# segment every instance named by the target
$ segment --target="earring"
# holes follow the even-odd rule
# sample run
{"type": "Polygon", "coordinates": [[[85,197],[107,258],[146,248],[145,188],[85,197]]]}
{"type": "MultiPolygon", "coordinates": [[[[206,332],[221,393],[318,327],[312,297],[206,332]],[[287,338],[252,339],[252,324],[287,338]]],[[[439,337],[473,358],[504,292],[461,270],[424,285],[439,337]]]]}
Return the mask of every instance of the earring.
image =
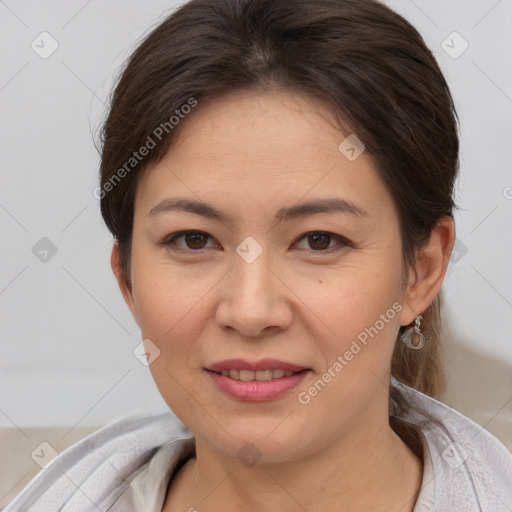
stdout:
{"type": "Polygon", "coordinates": [[[415,325],[407,328],[401,336],[401,340],[407,347],[411,349],[418,350],[422,348],[425,344],[425,338],[420,329],[420,323],[422,319],[422,315],[418,315],[415,320],[415,325]]]}

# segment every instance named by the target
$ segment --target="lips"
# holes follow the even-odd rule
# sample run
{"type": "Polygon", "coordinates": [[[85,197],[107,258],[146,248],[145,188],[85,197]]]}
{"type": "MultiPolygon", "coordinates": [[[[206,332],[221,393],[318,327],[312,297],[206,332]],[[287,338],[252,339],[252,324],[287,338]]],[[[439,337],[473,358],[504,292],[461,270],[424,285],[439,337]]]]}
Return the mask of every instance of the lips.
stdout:
{"type": "MultiPolygon", "coordinates": [[[[265,381],[255,380],[237,380],[211,370],[206,370],[206,372],[212,380],[216,388],[224,394],[232,399],[243,401],[265,401],[277,399],[287,394],[304,380],[312,371],[305,369],[298,372],[291,372],[291,375],[265,381]]],[[[254,374],[253,370],[240,370],[240,372],[250,372],[254,374]]],[[[229,370],[229,373],[233,371],[238,370],[229,370]]],[[[278,369],[276,371],[285,371],[278,369]]]]}
{"type": "Polygon", "coordinates": [[[216,362],[205,369],[220,390],[232,398],[256,401],[275,399],[294,388],[309,374],[311,369],[293,363],[272,359],[263,359],[259,361],[249,361],[241,359],[232,359],[216,362]]]}

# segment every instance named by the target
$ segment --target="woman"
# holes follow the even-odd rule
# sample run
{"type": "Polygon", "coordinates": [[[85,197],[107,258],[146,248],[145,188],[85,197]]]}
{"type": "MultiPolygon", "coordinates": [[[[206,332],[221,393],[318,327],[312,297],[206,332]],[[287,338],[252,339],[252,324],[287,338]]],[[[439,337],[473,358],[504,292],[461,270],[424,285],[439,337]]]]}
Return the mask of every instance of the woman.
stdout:
{"type": "Polygon", "coordinates": [[[243,510],[462,511],[512,510],[512,456],[499,441],[468,419],[436,400],[443,383],[439,359],[440,291],[454,241],[453,189],[459,163],[456,114],[449,89],[435,60],[416,30],[400,16],[374,0],[191,0],[160,24],[133,53],[116,87],[104,127],[99,196],[103,217],[114,238],[112,267],[125,300],[141,330],[150,371],[172,412],[154,417],[132,417],[106,427],[59,455],[6,510],[215,511],[243,510]]]}

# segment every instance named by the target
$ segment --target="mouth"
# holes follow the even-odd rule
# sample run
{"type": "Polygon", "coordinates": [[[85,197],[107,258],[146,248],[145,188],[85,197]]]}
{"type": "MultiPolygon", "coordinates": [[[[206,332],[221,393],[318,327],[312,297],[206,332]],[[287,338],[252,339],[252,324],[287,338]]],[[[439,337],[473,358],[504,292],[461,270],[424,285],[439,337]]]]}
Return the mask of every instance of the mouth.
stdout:
{"type": "Polygon", "coordinates": [[[235,380],[247,382],[254,381],[267,381],[279,379],[308,371],[308,369],[306,369],[296,372],[290,370],[278,369],[272,369],[253,371],[255,370],[244,369],[240,370],[236,369],[228,370],[226,369],[219,372],[213,372],[219,375],[235,380]]]}
{"type": "Polygon", "coordinates": [[[257,401],[274,399],[284,394],[298,385],[312,370],[298,365],[275,360],[266,359],[258,362],[250,362],[242,360],[230,360],[219,362],[204,369],[210,375],[218,388],[232,398],[257,401]]]}
{"type": "Polygon", "coordinates": [[[235,380],[250,381],[265,381],[288,377],[311,368],[275,359],[266,358],[259,361],[252,362],[242,359],[232,359],[220,361],[209,366],[205,369],[235,380]]]}

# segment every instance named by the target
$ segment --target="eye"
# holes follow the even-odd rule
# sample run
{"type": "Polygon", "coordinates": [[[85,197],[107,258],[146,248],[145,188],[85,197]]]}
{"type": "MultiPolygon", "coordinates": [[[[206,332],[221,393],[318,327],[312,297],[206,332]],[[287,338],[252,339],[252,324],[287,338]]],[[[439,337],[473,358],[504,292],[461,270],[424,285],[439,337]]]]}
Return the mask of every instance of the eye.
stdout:
{"type": "MultiPolygon", "coordinates": [[[[310,247],[297,247],[301,250],[308,250],[312,249],[312,252],[323,253],[329,253],[340,250],[345,247],[354,247],[354,244],[342,236],[328,232],[320,231],[312,231],[301,236],[295,245],[296,248],[303,239],[310,247]],[[333,241],[337,241],[337,245],[331,246],[333,241]]],[[[162,240],[159,245],[176,251],[189,252],[198,252],[204,249],[208,249],[207,243],[212,237],[203,231],[186,230],[171,234],[162,240]],[[177,243],[181,239],[185,245],[177,243]]]]}
{"type": "MultiPolygon", "coordinates": [[[[341,249],[347,246],[354,247],[353,243],[341,236],[329,232],[318,231],[314,232],[310,232],[303,235],[298,241],[305,240],[309,247],[315,252],[333,252],[341,249]],[[338,245],[334,247],[330,246],[332,241],[337,241],[338,245]]],[[[299,249],[308,249],[308,247],[299,247],[299,249]]]]}
{"type": "Polygon", "coordinates": [[[203,249],[207,249],[206,244],[208,239],[211,238],[208,234],[200,231],[179,231],[168,236],[158,244],[165,247],[169,247],[174,250],[181,251],[199,251],[203,249]],[[185,246],[176,243],[179,239],[183,239],[185,246]]]}

